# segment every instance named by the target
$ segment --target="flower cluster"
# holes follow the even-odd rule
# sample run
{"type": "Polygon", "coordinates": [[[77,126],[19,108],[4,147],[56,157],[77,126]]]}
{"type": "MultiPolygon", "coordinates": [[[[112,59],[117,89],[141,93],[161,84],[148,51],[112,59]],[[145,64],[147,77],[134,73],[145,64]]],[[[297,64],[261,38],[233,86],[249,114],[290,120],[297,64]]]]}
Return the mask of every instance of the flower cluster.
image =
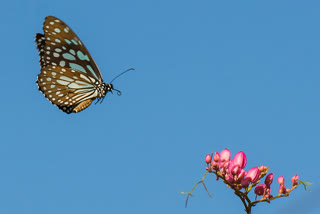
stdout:
{"type": "Polygon", "coordinates": [[[204,179],[208,173],[214,173],[216,176],[216,180],[222,179],[225,184],[235,192],[233,193],[240,198],[245,208],[246,214],[251,214],[252,207],[261,202],[269,202],[281,197],[287,197],[291,191],[300,185],[303,185],[305,189],[310,191],[311,190],[307,187],[312,184],[308,182],[302,182],[297,174],[291,178],[292,184],[291,190],[286,188],[284,178],[283,176],[278,177],[278,182],[280,186],[278,191],[278,195],[275,196],[271,195],[271,186],[274,176],[273,172],[268,174],[269,168],[263,165],[254,167],[246,171],[245,169],[247,162],[247,158],[245,153],[241,151],[236,154],[232,160],[231,157],[231,152],[227,149],[225,149],[220,152],[216,152],[214,154],[209,154],[205,156],[205,161],[207,165],[206,172],[202,178],[202,180],[196,183],[194,187],[188,192],[184,192],[180,191],[180,193],[187,195],[186,206],[189,198],[194,189],[200,184],[202,184],[210,197],[211,197],[204,183],[204,179]],[[248,194],[253,188],[256,195],[255,201],[251,201],[248,196],[248,194]],[[263,177],[265,177],[264,184],[259,184],[263,177]],[[262,196],[258,201],[257,196],[262,196]]]}
{"type": "MultiPolygon", "coordinates": [[[[264,184],[257,185],[260,181],[260,179],[266,175],[269,169],[265,166],[257,166],[250,169],[246,172],[244,169],[247,163],[247,158],[245,153],[241,151],[236,154],[232,160],[231,157],[231,152],[227,149],[225,149],[220,152],[220,155],[217,151],[213,156],[209,154],[205,156],[205,161],[207,164],[206,171],[217,174],[217,180],[221,177],[226,184],[233,189],[238,190],[244,189],[248,191],[249,184],[252,187],[256,186],[254,190],[256,196],[262,196],[262,199],[270,199],[274,197],[271,194],[271,185],[273,181],[273,173],[270,173],[266,176],[264,184]]],[[[297,186],[299,177],[296,175],[291,178],[292,184],[292,189],[286,189],[284,185],[284,179],[282,175],[277,179],[280,185],[279,190],[279,195],[288,193],[294,189],[297,186]]]]}

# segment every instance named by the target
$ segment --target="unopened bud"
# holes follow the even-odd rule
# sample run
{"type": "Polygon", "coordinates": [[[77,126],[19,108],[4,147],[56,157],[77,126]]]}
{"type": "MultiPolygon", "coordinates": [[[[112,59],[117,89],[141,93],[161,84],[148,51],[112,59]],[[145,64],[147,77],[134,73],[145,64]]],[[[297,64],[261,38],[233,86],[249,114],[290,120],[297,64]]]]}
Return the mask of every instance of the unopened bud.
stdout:
{"type": "Polygon", "coordinates": [[[232,161],[234,162],[232,163],[236,166],[239,166],[241,169],[245,168],[247,161],[247,160],[246,156],[244,152],[241,151],[236,154],[235,155],[232,161]]]}
{"type": "Polygon", "coordinates": [[[247,173],[246,178],[250,178],[252,183],[255,183],[259,178],[260,173],[259,168],[260,167],[254,167],[250,169],[247,173]]]}
{"type": "Polygon", "coordinates": [[[279,176],[278,178],[278,182],[281,186],[284,185],[284,177],[283,176],[279,176]]]}
{"type": "Polygon", "coordinates": [[[256,186],[254,191],[256,195],[259,195],[260,196],[264,194],[264,189],[265,191],[266,185],[264,184],[260,184],[256,186]]]}
{"type": "Polygon", "coordinates": [[[211,157],[212,158],[210,154],[207,154],[205,157],[205,161],[208,165],[211,161],[211,157]]]}
{"type": "Polygon", "coordinates": [[[266,186],[270,187],[271,184],[273,180],[273,173],[270,173],[266,176],[265,181],[266,186]]]}
{"type": "Polygon", "coordinates": [[[216,151],[213,158],[214,161],[217,162],[220,160],[220,156],[218,152],[216,151]]]}
{"type": "Polygon", "coordinates": [[[299,176],[297,174],[291,178],[292,184],[292,186],[296,186],[298,183],[299,176]]]}
{"type": "Polygon", "coordinates": [[[231,156],[231,152],[227,149],[225,149],[221,151],[220,156],[220,161],[222,162],[229,161],[231,156]]]}

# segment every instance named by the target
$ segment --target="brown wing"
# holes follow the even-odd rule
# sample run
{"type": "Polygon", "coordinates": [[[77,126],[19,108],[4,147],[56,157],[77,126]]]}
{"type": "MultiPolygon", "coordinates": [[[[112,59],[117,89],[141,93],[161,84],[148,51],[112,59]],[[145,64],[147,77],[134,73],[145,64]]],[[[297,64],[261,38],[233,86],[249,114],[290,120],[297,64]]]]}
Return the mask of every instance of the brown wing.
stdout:
{"type": "Polygon", "coordinates": [[[87,76],[81,72],[73,69],[49,65],[41,70],[40,74],[38,76],[37,82],[39,89],[50,101],[53,104],[66,113],[79,112],[83,110],[88,107],[97,96],[98,92],[95,86],[99,84],[93,77],[87,76]]]}
{"type": "Polygon", "coordinates": [[[83,72],[92,77],[95,78],[101,82],[103,82],[101,74],[96,64],[88,51],[84,45],[77,36],[64,22],[57,18],[52,16],[45,17],[45,20],[43,26],[44,35],[40,34],[36,34],[36,42],[40,57],[40,64],[41,68],[45,68],[45,67],[50,65],[55,66],[74,69],[83,72]]]}

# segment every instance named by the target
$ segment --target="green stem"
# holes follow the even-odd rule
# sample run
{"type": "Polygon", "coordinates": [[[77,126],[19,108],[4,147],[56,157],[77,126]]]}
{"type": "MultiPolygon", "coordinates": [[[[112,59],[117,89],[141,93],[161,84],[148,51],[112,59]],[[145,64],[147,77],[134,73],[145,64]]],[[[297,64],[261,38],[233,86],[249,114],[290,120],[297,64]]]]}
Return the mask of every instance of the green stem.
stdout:
{"type": "Polygon", "coordinates": [[[209,197],[213,198],[212,197],[208,191],[204,183],[204,180],[206,176],[210,171],[209,170],[207,171],[206,172],[202,178],[202,180],[196,183],[194,187],[188,192],[183,192],[179,190],[178,191],[183,194],[186,194],[187,196],[185,207],[187,207],[187,203],[189,198],[189,196],[194,196],[191,194],[194,189],[201,183],[202,183],[206,191],[209,196],[209,197]]]}

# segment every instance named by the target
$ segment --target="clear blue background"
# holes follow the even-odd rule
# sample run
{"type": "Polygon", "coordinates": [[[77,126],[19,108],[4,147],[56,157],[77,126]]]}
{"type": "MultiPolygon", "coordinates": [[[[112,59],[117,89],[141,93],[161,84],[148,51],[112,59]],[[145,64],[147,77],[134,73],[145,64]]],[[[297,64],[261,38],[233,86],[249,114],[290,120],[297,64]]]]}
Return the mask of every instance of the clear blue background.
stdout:
{"type": "MultiPolygon", "coordinates": [[[[187,209],[183,206],[186,198],[177,191],[189,191],[205,172],[204,155],[227,148],[234,154],[242,150],[247,154],[248,162],[246,169],[263,164],[269,166],[275,177],[284,175],[287,187],[291,186],[290,178],[297,173],[303,181],[313,182],[311,194],[300,187],[287,198],[278,199],[269,204],[257,204],[252,213],[319,213],[320,173],[319,169],[320,115],[320,1],[273,0],[267,1],[218,1],[214,0],[194,1],[145,0],[89,1],[42,0],[18,1],[1,2],[1,46],[0,55],[1,63],[0,214],[139,213],[244,213],[242,202],[221,182],[216,182],[214,176],[207,176],[206,183],[213,198],[209,198],[201,186],[196,189],[187,209]],[[122,91],[122,96],[108,94],[103,103],[91,106],[82,113],[67,115],[51,104],[37,89],[35,82],[40,69],[34,38],[35,33],[42,32],[42,24],[46,15],[54,15],[66,22],[80,37],[97,63],[106,82],[127,68],[134,67],[136,71],[127,73],[114,82],[114,87],[122,91]]],[[[276,181],[272,187],[272,194],[277,195],[278,185],[276,181]]]]}

